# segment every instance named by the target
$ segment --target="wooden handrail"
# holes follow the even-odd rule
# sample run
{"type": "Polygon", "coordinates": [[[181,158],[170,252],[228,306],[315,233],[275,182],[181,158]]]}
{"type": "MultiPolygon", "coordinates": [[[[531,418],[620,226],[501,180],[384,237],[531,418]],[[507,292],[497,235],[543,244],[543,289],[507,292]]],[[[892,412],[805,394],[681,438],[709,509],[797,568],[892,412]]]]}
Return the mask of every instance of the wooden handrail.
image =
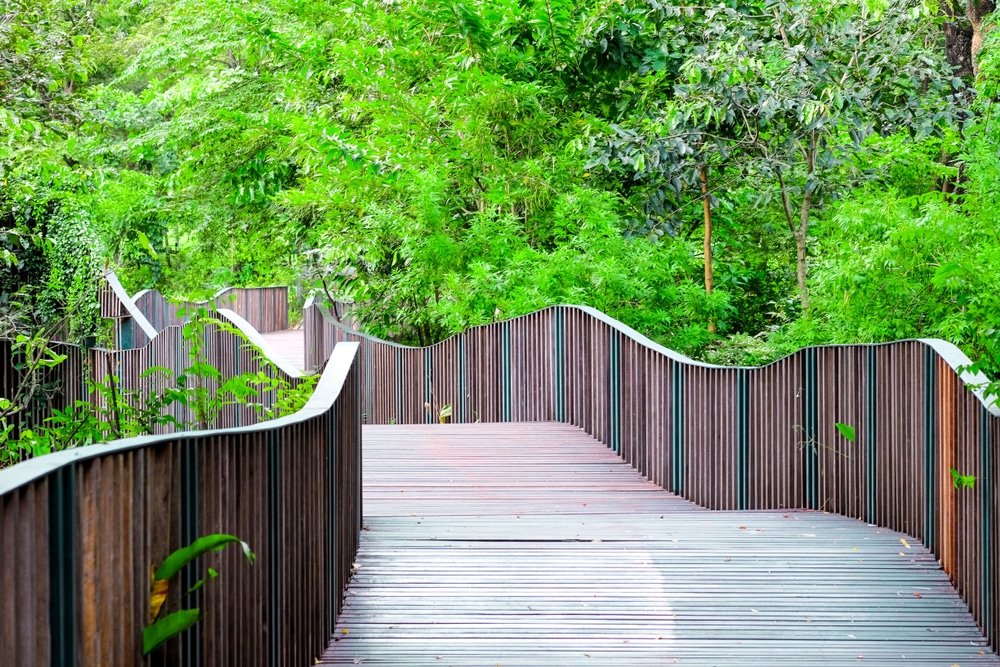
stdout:
{"type": "MultiPolygon", "coordinates": [[[[142,346],[126,349],[82,348],[68,343],[51,343],[52,349],[67,356],[67,361],[44,373],[54,387],[48,401],[32,403],[30,414],[18,415],[18,428],[25,424],[37,425],[51,415],[52,408],[63,409],[77,399],[106,404],[107,397],[87,394],[87,380],[107,381],[107,376],[112,373],[116,376],[117,388],[123,392],[136,391],[142,394],[166,388],[163,377],[143,377],[146,371],[154,367],[167,369],[175,378],[190,365],[189,353],[190,343],[184,339],[181,325],[173,325],[152,334],[142,346]]],[[[248,321],[229,309],[219,308],[212,315],[242,333],[238,335],[212,324],[206,325],[203,337],[206,361],[220,372],[220,381],[208,383],[214,387],[239,374],[264,372],[271,378],[280,378],[292,385],[297,384],[306,374],[286,362],[248,321]],[[248,349],[247,342],[258,350],[259,354],[248,349]]],[[[10,340],[0,339],[0,397],[13,398],[20,381],[20,373],[13,366],[13,347],[10,340]]],[[[259,419],[259,413],[250,405],[231,405],[226,407],[209,426],[222,428],[253,423],[259,419]]],[[[194,418],[190,409],[174,404],[172,416],[182,423],[190,423],[194,418]]],[[[259,403],[267,408],[276,398],[271,391],[260,397],[259,403]]],[[[136,306],[123,300],[124,313],[136,314],[136,306]]],[[[168,425],[157,426],[157,433],[172,430],[168,425]]]]}
{"type": "MultiPolygon", "coordinates": [[[[235,288],[231,287],[220,290],[210,299],[202,301],[172,302],[156,290],[143,290],[130,297],[137,309],[156,331],[161,331],[169,326],[181,325],[189,318],[189,314],[201,306],[211,309],[227,309],[238,314],[253,326],[260,334],[288,329],[288,287],[235,288]]],[[[144,344],[141,332],[136,331],[135,345],[144,344]]]]}
{"type": "Polygon", "coordinates": [[[574,424],[609,446],[654,483],[714,510],[806,508],[834,512],[910,534],[925,543],[939,559],[995,648],[1000,637],[1000,517],[995,509],[1000,503],[1000,411],[967,383],[982,384],[985,379],[962,370],[971,363],[955,346],[940,340],[916,340],[870,345],[841,345],[807,348],[760,368],[714,366],[694,361],[661,346],[592,308],[561,305],[502,322],[483,325],[426,348],[410,348],[359,334],[326,317],[322,306],[310,303],[304,314],[307,362],[315,363],[339,340],[360,342],[364,411],[369,424],[435,422],[444,405],[451,405],[451,422],[556,420],[574,424]],[[975,489],[956,489],[950,471],[976,476],[975,489]]]}
{"type": "MultiPolygon", "coordinates": [[[[150,568],[175,549],[204,534],[223,532],[239,535],[257,552],[257,564],[248,567],[234,551],[203,557],[223,574],[193,596],[205,615],[198,627],[167,644],[162,664],[309,664],[322,652],[333,630],[358,544],[361,525],[361,438],[357,344],[337,345],[311,400],[295,415],[246,427],[135,438],[65,451],[33,459],[0,472],[0,608],[9,612],[0,628],[0,655],[18,665],[147,665],[140,655],[140,631],[147,622],[150,568]]],[[[193,570],[182,576],[181,590],[201,576],[193,570]]]]}

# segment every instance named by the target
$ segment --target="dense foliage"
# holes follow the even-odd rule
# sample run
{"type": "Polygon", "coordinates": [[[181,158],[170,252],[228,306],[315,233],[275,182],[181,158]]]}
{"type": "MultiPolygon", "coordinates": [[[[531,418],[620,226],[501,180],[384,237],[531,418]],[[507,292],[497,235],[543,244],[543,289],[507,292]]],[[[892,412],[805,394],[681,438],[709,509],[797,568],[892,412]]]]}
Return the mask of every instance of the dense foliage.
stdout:
{"type": "Polygon", "coordinates": [[[804,344],[938,335],[961,345],[991,369],[1000,305],[1000,223],[995,215],[1000,141],[992,111],[1000,80],[1000,58],[990,20],[972,16],[977,52],[956,52],[955,30],[964,29],[954,7],[916,0],[733,0],[698,6],[647,0],[518,0],[447,2],[424,0],[10,0],[0,18],[0,298],[39,323],[69,309],[75,333],[94,329],[86,306],[90,282],[103,264],[114,264],[131,288],[154,287],[188,295],[227,284],[287,283],[355,302],[354,317],[375,334],[425,344],[465,327],[560,302],[591,304],[681,351],[720,361],[760,362],[804,344]]]}

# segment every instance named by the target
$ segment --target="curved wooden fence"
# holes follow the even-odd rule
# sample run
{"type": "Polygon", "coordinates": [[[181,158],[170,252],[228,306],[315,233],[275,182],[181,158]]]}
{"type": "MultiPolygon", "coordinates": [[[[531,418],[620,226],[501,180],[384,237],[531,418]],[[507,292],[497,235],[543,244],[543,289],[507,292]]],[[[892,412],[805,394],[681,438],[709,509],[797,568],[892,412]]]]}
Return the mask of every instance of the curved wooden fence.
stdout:
{"type": "Polygon", "coordinates": [[[362,343],[363,407],[369,424],[436,422],[445,404],[451,406],[451,422],[553,420],[575,424],[606,444],[658,485],[712,509],[763,509],[808,508],[839,513],[913,535],[935,552],[994,646],[1000,636],[1000,587],[998,581],[1000,518],[1000,454],[1000,411],[987,406],[955,370],[970,360],[944,341],[907,341],[885,344],[808,348],[762,368],[726,368],[699,363],[668,350],[592,308],[561,306],[473,329],[428,348],[409,348],[358,334],[324,317],[324,307],[310,303],[305,313],[306,355],[314,364],[340,340],[362,343]],[[955,489],[951,471],[976,476],[975,488],[955,489]]]}
{"type": "MultiPolygon", "coordinates": [[[[189,383],[195,380],[188,371],[195,362],[204,361],[219,372],[218,379],[203,378],[203,386],[213,394],[228,380],[245,373],[260,374],[291,387],[297,386],[303,376],[302,372],[288,365],[270,350],[268,344],[252,326],[235,313],[226,309],[220,309],[214,314],[224,326],[206,324],[199,337],[202,354],[192,357],[192,340],[186,340],[181,326],[169,326],[140,348],[110,350],[99,348],[84,349],[71,344],[51,343],[52,349],[68,357],[65,362],[40,374],[47,393],[30,402],[30,411],[15,416],[18,429],[39,424],[53,413],[53,409],[63,409],[76,400],[86,400],[107,409],[113,400],[127,401],[125,397],[131,394],[133,404],[151,394],[161,394],[166,388],[176,386],[178,376],[187,373],[189,383]],[[110,387],[113,378],[117,399],[103,393],[88,392],[88,383],[96,381],[110,387]]],[[[240,403],[229,401],[206,425],[212,428],[225,428],[252,424],[261,420],[262,410],[274,405],[277,393],[267,389],[251,400],[240,403]]],[[[14,398],[25,370],[23,361],[13,353],[12,341],[0,339],[0,397],[14,398]]],[[[181,424],[198,424],[199,417],[191,407],[174,403],[168,413],[181,424]]],[[[175,430],[168,423],[155,426],[154,433],[163,433],[175,430]]]]}
{"type": "MultiPolygon", "coordinates": [[[[98,296],[102,317],[115,320],[114,349],[95,348],[83,349],[76,345],[58,342],[50,343],[51,349],[66,356],[66,361],[54,368],[36,374],[40,390],[35,398],[26,402],[30,408],[11,417],[15,430],[8,436],[14,440],[22,429],[40,424],[56,410],[63,410],[79,399],[107,407],[118,398],[87,391],[96,381],[109,386],[113,375],[115,392],[120,395],[134,394],[132,402],[176,384],[176,378],[187,371],[196,361],[203,361],[219,371],[219,378],[203,380],[203,385],[213,394],[227,380],[245,373],[262,374],[271,380],[278,380],[289,386],[296,386],[303,376],[302,372],[290,366],[272,351],[255,326],[240,314],[220,305],[232,303],[269,331],[287,327],[287,288],[230,288],[220,291],[213,299],[212,315],[222,322],[223,326],[207,325],[199,338],[203,353],[196,359],[191,356],[192,341],[184,339],[182,325],[191,318],[180,305],[169,303],[157,292],[145,292],[138,295],[146,304],[146,313],[128,295],[113,272],[108,272],[98,296]],[[150,375],[148,371],[155,368],[160,370],[150,375]]],[[[15,399],[27,370],[12,341],[0,339],[0,398],[15,399]]],[[[231,401],[207,422],[206,427],[223,428],[251,424],[261,420],[261,410],[246,402],[240,406],[231,401]]],[[[174,403],[169,415],[183,424],[198,423],[197,415],[190,408],[174,403]]],[[[255,397],[252,402],[265,409],[275,404],[276,392],[272,390],[255,397]]],[[[169,425],[159,424],[153,432],[164,433],[174,429],[169,425]]],[[[188,306],[206,306],[209,302],[191,302],[188,306]]]]}
{"type": "MultiPolygon", "coordinates": [[[[261,334],[288,329],[288,287],[264,287],[260,288],[227,288],[220,291],[209,300],[198,302],[172,302],[155,290],[143,290],[131,297],[138,309],[158,333],[170,326],[181,326],[199,306],[211,309],[225,309],[236,313],[261,334]]],[[[139,346],[145,344],[141,331],[135,330],[134,345],[139,346]]]]}
{"type": "Polygon", "coordinates": [[[53,410],[63,410],[77,400],[88,400],[86,379],[87,375],[84,355],[78,346],[62,343],[51,343],[50,348],[55,353],[67,356],[62,364],[50,369],[34,367],[12,340],[0,337],[0,398],[5,398],[19,405],[26,405],[27,409],[9,416],[8,421],[14,428],[8,437],[15,440],[23,429],[39,423],[53,414],[53,410]],[[32,377],[28,383],[23,380],[26,376],[32,377]]]}
{"type": "Polygon", "coordinates": [[[322,653],[332,633],[358,544],[361,523],[359,374],[353,363],[358,346],[341,344],[335,350],[312,399],[295,415],[245,428],[144,437],[65,451],[28,461],[0,472],[0,611],[0,656],[10,665],[307,665],[322,653]],[[197,568],[183,573],[179,588],[183,591],[211,565],[222,573],[198,591],[189,603],[202,609],[203,621],[146,662],[140,655],[142,628],[147,622],[151,566],[203,534],[230,532],[247,541],[257,554],[257,563],[250,567],[235,549],[205,556],[197,568]]]}

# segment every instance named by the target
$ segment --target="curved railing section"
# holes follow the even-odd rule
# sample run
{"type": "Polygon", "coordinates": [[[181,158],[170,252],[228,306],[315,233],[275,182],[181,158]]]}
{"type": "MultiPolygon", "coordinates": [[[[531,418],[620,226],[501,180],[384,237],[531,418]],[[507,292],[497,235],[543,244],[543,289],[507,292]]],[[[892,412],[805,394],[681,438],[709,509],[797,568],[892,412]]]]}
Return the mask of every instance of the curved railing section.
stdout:
{"type": "MultiPolygon", "coordinates": [[[[236,313],[248,322],[260,333],[266,333],[288,329],[288,287],[265,287],[261,288],[225,288],[207,301],[195,302],[175,302],[169,300],[156,290],[143,290],[134,295],[132,299],[139,310],[157,332],[171,326],[178,326],[187,321],[189,314],[199,307],[208,307],[212,309],[226,309],[236,313]]],[[[143,344],[140,338],[136,338],[136,345],[143,344]]]]}
{"type": "MultiPolygon", "coordinates": [[[[208,323],[200,334],[201,355],[192,356],[192,341],[185,339],[182,326],[169,326],[142,347],[127,349],[82,348],[66,343],[51,343],[52,349],[66,356],[66,361],[43,373],[39,382],[47,387],[42,398],[30,402],[30,411],[17,415],[18,427],[39,424],[56,409],[63,409],[76,400],[84,400],[108,408],[113,400],[125,401],[127,396],[140,397],[162,394],[167,388],[176,386],[178,376],[187,373],[189,382],[193,381],[189,370],[196,361],[204,361],[218,372],[218,378],[202,378],[201,383],[213,396],[227,380],[245,373],[260,374],[294,388],[305,374],[289,364],[271,350],[268,343],[240,315],[220,308],[215,314],[224,326],[208,323]],[[94,381],[115,389],[115,393],[87,391],[94,381]]],[[[274,389],[268,389],[246,401],[228,401],[206,425],[213,428],[225,428],[252,424],[260,421],[263,411],[274,405],[278,394],[274,389]]],[[[0,397],[13,398],[17,394],[25,364],[16,358],[11,341],[0,339],[0,358],[6,359],[0,366],[0,397]]],[[[175,402],[169,407],[169,413],[179,424],[197,424],[200,418],[191,407],[175,402]]],[[[171,424],[164,423],[154,427],[157,434],[173,430],[171,424]]]]}
{"type": "MultiPolygon", "coordinates": [[[[109,376],[114,375],[122,389],[137,391],[141,394],[160,393],[176,383],[176,378],[190,368],[196,360],[192,355],[192,341],[185,339],[182,326],[171,326],[157,334],[153,340],[139,348],[120,350],[91,349],[87,351],[91,376],[107,384],[109,376]],[[167,371],[147,376],[152,367],[167,371]]],[[[215,314],[224,325],[206,324],[200,336],[201,358],[219,372],[219,379],[204,379],[204,386],[213,394],[229,379],[245,373],[262,374],[271,379],[279,379],[293,387],[305,375],[271,351],[267,342],[240,316],[226,309],[219,309],[215,314]],[[229,327],[235,328],[240,334],[235,333],[229,327]]],[[[235,403],[224,406],[209,426],[222,428],[246,425],[260,421],[258,406],[266,408],[274,404],[276,396],[274,391],[267,391],[245,403],[235,403]]],[[[194,423],[198,418],[189,407],[175,403],[172,407],[172,416],[182,423],[194,423]]],[[[107,395],[90,396],[92,402],[107,404],[107,395]]]]}
{"type": "Polygon", "coordinates": [[[0,472],[0,607],[10,612],[0,626],[0,655],[19,665],[116,665],[151,664],[140,656],[142,627],[147,623],[151,566],[203,534],[232,533],[247,541],[257,554],[257,563],[249,567],[235,550],[209,554],[173,588],[184,591],[211,565],[222,574],[184,602],[202,609],[202,622],[167,645],[154,664],[215,665],[307,665],[321,654],[332,634],[358,545],[361,517],[360,377],[354,363],[357,345],[337,345],[311,400],[295,415],[243,428],[142,437],[75,449],[40,457],[0,472]]]}
{"type": "Polygon", "coordinates": [[[997,536],[999,532],[1000,412],[966,384],[985,380],[958,372],[970,362],[954,345],[934,340],[808,348],[761,368],[725,368],[697,362],[666,349],[598,311],[586,307],[557,306],[515,319],[477,327],[428,348],[409,348],[358,334],[324,316],[324,307],[311,303],[305,312],[306,356],[314,361],[340,340],[362,343],[363,403],[368,423],[416,423],[437,421],[444,405],[450,405],[452,422],[556,420],[577,425],[612,448],[654,483],[714,510],[808,508],[843,514],[909,534],[923,541],[938,557],[995,647],[1000,633],[997,536]],[[954,488],[951,470],[976,477],[975,488],[954,488]]]}
{"type": "MultiPolygon", "coordinates": [[[[115,320],[115,341],[112,349],[96,348],[84,349],[68,343],[52,342],[48,345],[55,351],[66,356],[66,361],[53,368],[35,372],[36,380],[32,385],[37,397],[23,402],[29,407],[10,418],[15,428],[9,438],[17,438],[22,429],[40,424],[56,410],[62,410],[78,399],[107,407],[117,396],[87,391],[96,382],[111,386],[109,378],[114,377],[114,390],[123,396],[132,393],[138,396],[157,394],[176,384],[176,378],[192,365],[192,341],[184,339],[182,325],[188,317],[163,300],[164,308],[171,308],[179,323],[156,328],[126,292],[113,272],[108,272],[98,297],[102,316],[115,320]],[[154,367],[161,370],[151,376],[146,373],[154,367]]],[[[207,324],[200,336],[203,352],[197,360],[208,363],[220,373],[218,379],[206,379],[203,384],[212,393],[227,380],[245,373],[262,374],[272,380],[279,379],[289,386],[296,386],[304,375],[273,350],[254,325],[237,312],[223,307],[213,307],[212,315],[221,321],[223,325],[207,324]]],[[[221,292],[213,299],[218,304],[234,302],[267,327],[287,325],[287,288],[232,288],[221,292]]],[[[241,404],[228,404],[204,426],[215,428],[240,426],[260,421],[262,412],[274,404],[277,392],[269,390],[241,404]]],[[[0,397],[14,399],[24,387],[22,377],[31,371],[10,340],[0,339],[0,397]]],[[[199,422],[191,409],[175,402],[170,409],[170,415],[182,425],[199,422]]],[[[154,430],[159,434],[173,429],[169,424],[159,424],[154,430]]],[[[153,301],[161,298],[158,293],[148,293],[153,301]]]]}

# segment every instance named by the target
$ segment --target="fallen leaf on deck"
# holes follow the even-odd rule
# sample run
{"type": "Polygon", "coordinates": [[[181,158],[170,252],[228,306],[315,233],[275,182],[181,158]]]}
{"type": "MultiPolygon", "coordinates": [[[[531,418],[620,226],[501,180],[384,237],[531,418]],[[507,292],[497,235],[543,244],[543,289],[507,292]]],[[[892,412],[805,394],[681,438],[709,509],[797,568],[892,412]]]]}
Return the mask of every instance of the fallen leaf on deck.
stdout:
{"type": "Polygon", "coordinates": [[[900,542],[908,549],[912,547],[911,546],[905,538],[900,538],[900,542]]]}
{"type": "Polygon", "coordinates": [[[914,597],[920,599],[918,598],[922,598],[922,593],[918,592],[914,592],[914,597]]]}

